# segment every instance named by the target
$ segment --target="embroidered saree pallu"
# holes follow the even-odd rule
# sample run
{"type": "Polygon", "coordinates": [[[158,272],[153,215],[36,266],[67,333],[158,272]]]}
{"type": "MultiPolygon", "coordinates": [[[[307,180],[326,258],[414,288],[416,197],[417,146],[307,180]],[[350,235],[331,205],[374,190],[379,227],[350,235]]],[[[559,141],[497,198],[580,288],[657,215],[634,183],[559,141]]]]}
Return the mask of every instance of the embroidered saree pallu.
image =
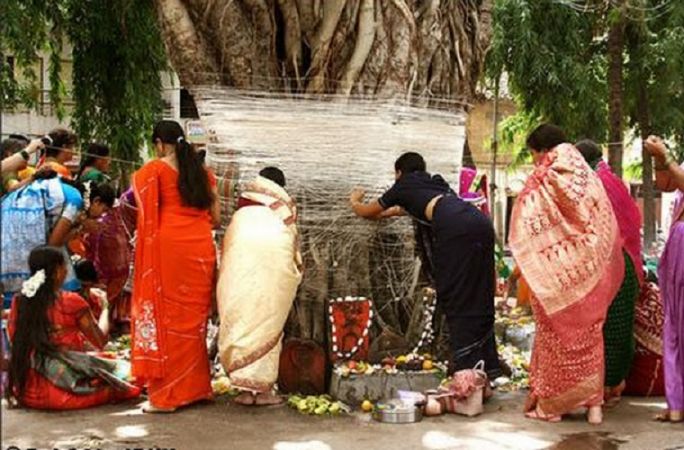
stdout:
{"type": "Polygon", "coordinates": [[[532,305],[537,327],[530,377],[531,389],[527,409],[532,411],[536,408],[549,415],[561,415],[581,406],[601,405],[603,399],[604,359],[602,327],[610,304],[620,288],[624,273],[622,242],[611,204],[599,179],[572,145],[562,144],[546,154],[542,162],[529,177],[512,213],[510,243],[515,260],[532,292],[532,305]]]}
{"type": "Polygon", "coordinates": [[[258,177],[256,181],[248,184],[241,195],[250,206],[241,207],[234,215],[224,237],[217,296],[221,321],[219,336],[219,353],[221,361],[235,388],[260,393],[270,391],[277,380],[283,332],[284,327],[295,297],[302,275],[298,233],[295,223],[297,215],[296,206],[284,189],[266,178],[258,177]]]}

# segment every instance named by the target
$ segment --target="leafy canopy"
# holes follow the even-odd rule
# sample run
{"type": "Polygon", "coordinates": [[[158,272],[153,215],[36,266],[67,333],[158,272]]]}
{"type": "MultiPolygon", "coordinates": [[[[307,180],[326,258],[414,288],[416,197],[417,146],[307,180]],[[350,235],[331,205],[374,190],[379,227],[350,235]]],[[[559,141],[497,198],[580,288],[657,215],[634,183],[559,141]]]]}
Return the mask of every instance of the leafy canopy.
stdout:
{"type": "MultiPolygon", "coordinates": [[[[21,104],[36,108],[40,97],[39,75],[35,64],[40,52],[47,55],[47,69],[51,87],[50,100],[61,119],[67,112],[63,102],[68,93],[73,98],[72,125],[83,141],[98,140],[111,145],[114,158],[130,161],[138,161],[140,148],[162,109],[160,73],[168,68],[164,48],[156,21],[154,6],[151,0],[2,0],[3,5],[0,23],[0,54],[4,55],[0,63],[0,100],[3,110],[21,104]],[[61,69],[64,46],[73,46],[73,69],[70,76],[61,69]],[[8,54],[14,57],[14,73],[7,62],[8,54]],[[66,86],[73,86],[73,91],[67,92],[66,86]]],[[[120,168],[129,172],[132,166],[125,165],[120,168]]]]}
{"type": "MultiPolygon", "coordinates": [[[[521,137],[542,120],[559,124],[574,140],[586,137],[606,143],[608,135],[607,32],[615,17],[616,7],[608,2],[568,0],[496,0],[494,11],[493,45],[487,59],[486,76],[491,80],[506,72],[510,91],[520,106],[520,113],[502,123],[501,147],[503,151],[520,152],[521,137]]],[[[681,146],[684,135],[684,2],[664,0],[626,0],[625,7],[627,23],[626,34],[623,101],[626,125],[640,130],[638,101],[639,87],[644,84],[652,132],[664,135],[681,146]]]]}

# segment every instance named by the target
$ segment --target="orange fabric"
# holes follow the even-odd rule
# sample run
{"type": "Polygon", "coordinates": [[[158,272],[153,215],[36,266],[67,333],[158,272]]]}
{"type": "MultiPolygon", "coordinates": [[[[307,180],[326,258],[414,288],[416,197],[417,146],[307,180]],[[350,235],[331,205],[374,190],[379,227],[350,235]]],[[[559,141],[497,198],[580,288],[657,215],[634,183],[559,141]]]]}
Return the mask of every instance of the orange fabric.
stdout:
{"type": "Polygon", "coordinates": [[[537,409],[547,415],[561,415],[581,406],[600,405],[602,401],[604,374],[603,336],[602,329],[610,303],[617,293],[624,278],[624,259],[622,255],[622,240],[611,204],[600,180],[573,145],[563,143],[547,154],[528,179],[525,188],[516,203],[511,220],[510,245],[516,262],[532,293],[531,303],[537,326],[530,372],[530,391],[527,410],[537,409]]]}
{"type": "Polygon", "coordinates": [[[48,167],[55,171],[61,177],[70,181],[73,177],[71,173],[67,167],[53,160],[47,159],[45,161],[39,168],[40,169],[44,167],[48,167]]]}
{"type": "MultiPolygon", "coordinates": [[[[141,393],[140,388],[132,388],[124,392],[106,388],[101,389],[91,394],[77,395],[59,388],[49,380],[33,369],[29,369],[24,393],[21,402],[24,406],[35,409],[58,410],[69,410],[86,408],[138,397],[141,393]]],[[[90,313],[88,303],[78,294],[67,292],[61,292],[55,303],[48,311],[48,316],[51,324],[58,330],[51,333],[51,341],[61,349],[65,350],[85,352],[94,350],[95,346],[91,343],[83,332],[79,329],[78,320],[85,313],[90,313]]],[[[17,311],[17,301],[13,301],[8,328],[11,340],[16,329],[17,311]]]]}
{"type": "Polygon", "coordinates": [[[77,236],[68,241],[67,246],[70,253],[80,256],[82,258],[86,258],[87,251],[83,236],[77,236]]]}
{"type": "Polygon", "coordinates": [[[523,306],[530,306],[531,292],[529,286],[522,276],[518,279],[517,286],[517,301],[516,306],[520,307],[523,306]]]}
{"type": "MultiPolygon", "coordinates": [[[[163,161],[152,161],[134,174],[133,183],[138,209],[134,291],[132,302],[132,353],[133,375],[147,384],[150,401],[155,407],[173,408],[211,397],[210,370],[206,346],[206,325],[210,310],[216,260],[216,253],[212,236],[212,224],[210,211],[183,206],[178,188],[178,172],[163,161]]],[[[213,184],[216,180],[209,174],[213,184]]]]}
{"type": "MultiPolygon", "coordinates": [[[[78,321],[83,314],[89,313],[90,307],[87,301],[77,293],[62,291],[60,296],[52,307],[48,311],[49,322],[55,326],[55,330],[51,335],[51,339],[53,343],[61,348],[77,351],[89,351],[96,350],[96,346],[92,344],[86,336],[80,329],[78,321]]],[[[12,303],[8,328],[11,338],[15,332],[14,324],[17,318],[17,302],[15,299],[12,303]]]]}

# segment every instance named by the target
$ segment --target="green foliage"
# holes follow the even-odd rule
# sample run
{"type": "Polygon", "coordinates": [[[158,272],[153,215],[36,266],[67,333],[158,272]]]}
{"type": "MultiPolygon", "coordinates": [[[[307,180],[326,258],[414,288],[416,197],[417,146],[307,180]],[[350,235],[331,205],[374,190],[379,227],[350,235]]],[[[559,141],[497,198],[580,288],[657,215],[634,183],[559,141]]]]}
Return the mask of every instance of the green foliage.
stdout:
{"type": "MultiPolygon", "coordinates": [[[[542,121],[549,121],[560,125],[572,139],[591,138],[599,142],[606,142],[608,127],[607,32],[616,15],[616,8],[606,9],[608,2],[543,0],[496,0],[494,11],[494,28],[492,49],[487,60],[487,78],[494,79],[504,72],[509,76],[509,89],[520,105],[520,113],[502,124],[501,141],[504,148],[520,156],[520,142],[533,126],[542,121]]],[[[650,127],[654,133],[665,135],[680,148],[684,138],[684,14],[684,2],[656,0],[626,0],[627,34],[624,75],[625,124],[640,131],[638,100],[640,89],[645,86],[645,97],[650,115],[650,127]]]]}
{"type": "MultiPolygon", "coordinates": [[[[0,97],[5,108],[23,104],[33,107],[38,100],[34,62],[41,51],[48,55],[49,78],[51,85],[50,99],[61,117],[64,113],[63,100],[66,94],[65,81],[75,87],[71,93],[75,104],[72,114],[72,125],[83,141],[96,140],[108,143],[112,148],[114,158],[138,162],[140,148],[161,112],[161,86],[160,73],[168,68],[152,0],[45,0],[3,0],[3,19],[0,23],[0,53],[14,55],[16,68],[24,76],[13,79],[3,58],[0,74],[0,97]],[[62,47],[68,45],[73,46],[73,68],[71,80],[64,80],[61,69],[62,47]]],[[[122,166],[121,170],[130,170],[133,166],[122,166]]]]}
{"type": "Polygon", "coordinates": [[[551,0],[499,0],[495,2],[493,44],[487,63],[487,74],[494,79],[497,73],[506,72],[509,78],[509,89],[516,97],[526,118],[534,117],[555,123],[564,128],[570,136],[589,136],[602,141],[607,132],[607,89],[605,81],[606,67],[603,41],[594,39],[595,22],[585,14],[551,0]]]}

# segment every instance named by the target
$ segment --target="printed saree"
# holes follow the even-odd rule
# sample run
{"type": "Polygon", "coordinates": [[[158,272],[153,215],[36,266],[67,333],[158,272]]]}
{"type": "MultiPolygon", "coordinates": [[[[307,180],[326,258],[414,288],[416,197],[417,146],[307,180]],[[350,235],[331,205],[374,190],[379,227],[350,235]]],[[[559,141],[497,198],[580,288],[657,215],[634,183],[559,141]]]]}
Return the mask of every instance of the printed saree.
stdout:
{"type": "Polygon", "coordinates": [[[599,405],[603,402],[604,354],[602,329],[608,307],[620,288],[624,272],[621,238],[611,204],[599,179],[572,144],[562,144],[548,153],[530,176],[516,203],[511,219],[510,245],[516,262],[532,293],[532,306],[537,326],[530,372],[530,393],[526,408],[550,415],[561,415],[581,406],[599,405]]]}
{"type": "Polygon", "coordinates": [[[135,218],[131,222],[130,218],[135,212],[135,207],[129,203],[125,194],[119,200],[113,209],[99,219],[100,226],[95,232],[88,234],[85,240],[86,258],[94,263],[100,282],[106,286],[108,300],[112,306],[114,319],[118,321],[127,320],[130,314],[130,305],[127,299],[128,295],[124,290],[130,274],[131,248],[131,241],[133,237],[135,225],[135,218]]]}
{"type": "Polygon", "coordinates": [[[277,379],[283,329],[301,280],[301,258],[296,224],[297,212],[294,202],[283,188],[269,180],[260,177],[245,187],[241,196],[247,201],[242,203],[256,205],[242,207],[234,215],[225,235],[217,296],[221,320],[219,336],[219,352],[222,363],[234,387],[258,393],[269,392],[277,379]]]}
{"type": "Polygon", "coordinates": [[[211,213],[182,205],[178,186],[178,172],[166,163],[158,160],[147,164],[133,175],[133,185],[138,211],[134,285],[131,316],[132,334],[132,370],[135,377],[146,384],[151,404],[158,408],[175,408],[211,397],[210,370],[205,339],[214,281],[216,253],[212,237],[211,213]]]}

